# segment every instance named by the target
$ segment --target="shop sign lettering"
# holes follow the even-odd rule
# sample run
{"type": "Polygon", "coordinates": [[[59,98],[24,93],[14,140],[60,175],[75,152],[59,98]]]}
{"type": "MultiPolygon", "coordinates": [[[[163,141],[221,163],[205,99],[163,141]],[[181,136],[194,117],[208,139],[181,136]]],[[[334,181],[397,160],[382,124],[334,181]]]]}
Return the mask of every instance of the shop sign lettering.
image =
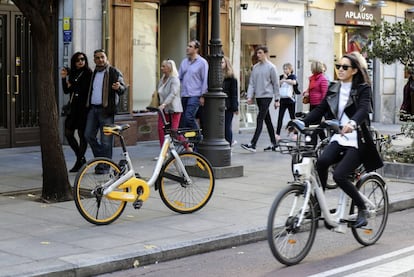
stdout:
{"type": "Polygon", "coordinates": [[[304,5],[302,4],[279,2],[281,1],[267,0],[258,1],[248,0],[243,0],[243,3],[248,5],[246,10],[241,10],[241,23],[257,24],[274,25],[297,26],[304,26],[304,5]]]}
{"type": "Polygon", "coordinates": [[[371,13],[356,12],[352,11],[348,11],[345,13],[345,17],[346,19],[357,20],[363,20],[372,21],[374,19],[374,15],[371,13]]]}
{"type": "Polygon", "coordinates": [[[369,26],[374,24],[374,22],[381,22],[381,9],[377,7],[372,6],[360,5],[353,5],[338,3],[336,3],[335,10],[335,24],[350,25],[356,25],[369,26]]]}

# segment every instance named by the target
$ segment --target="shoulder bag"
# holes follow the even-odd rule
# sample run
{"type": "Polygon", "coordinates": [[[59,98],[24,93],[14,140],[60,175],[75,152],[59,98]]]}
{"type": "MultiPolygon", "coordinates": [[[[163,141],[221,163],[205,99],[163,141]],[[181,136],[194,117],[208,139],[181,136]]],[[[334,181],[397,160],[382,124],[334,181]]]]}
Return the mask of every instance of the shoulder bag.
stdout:
{"type": "Polygon", "coordinates": [[[71,96],[69,100],[66,104],[62,106],[61,116],[69,116],[71,113],[71,105],[73,97],[74,91],[73,93],[72,91],[71,96]]]}

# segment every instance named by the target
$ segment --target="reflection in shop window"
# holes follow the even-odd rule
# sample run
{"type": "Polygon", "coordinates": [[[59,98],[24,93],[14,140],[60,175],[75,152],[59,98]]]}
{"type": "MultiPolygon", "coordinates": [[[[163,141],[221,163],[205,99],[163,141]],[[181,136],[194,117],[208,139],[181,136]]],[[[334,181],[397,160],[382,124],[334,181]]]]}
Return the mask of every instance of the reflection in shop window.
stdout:
{"type": "Polygon", "coordinates": [[[200,8],[196,6],[191,6],[189,12],[189,24],[190,40],[194,40],[195,39],[200,40],[199,25],[200,27],[200,8]]]}
{"type": "Polygon", "coordinates": [[[153,93],[157,85],[159,72],[158,67],[158,4],[154,3],[136,2],[134,4],[134,16],[133,20],[134,24],[133,29],[133,88],[131,88],[133,96],[133,111],[137,111],[144,110],[146,106],[150,103],[152,93],[153,93]]]}
{"type": "Polygon", "coordinates": [[[0,4],[4,4],[13,5],[15,4],[10,0],[1,0],[0,3],[0,4]]]}

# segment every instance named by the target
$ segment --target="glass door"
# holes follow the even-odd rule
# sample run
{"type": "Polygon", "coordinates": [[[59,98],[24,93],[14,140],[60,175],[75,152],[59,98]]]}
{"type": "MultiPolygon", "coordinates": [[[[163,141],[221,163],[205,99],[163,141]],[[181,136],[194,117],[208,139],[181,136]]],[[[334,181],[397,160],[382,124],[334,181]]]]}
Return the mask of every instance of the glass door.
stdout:
{"type": "Polygon", "coordinates": [[[0,113],[0,148],[17,147],[22,146],[39,145],[39,136],[38,113],[37,96],[34,90],[34,85],[32,77],[32,48],[31,40],[30,23],[21,13],[13,11],[0,11],[0,76],[1,80],[0,85],[1,92],[0,101],[1,112],[0,113]]]}

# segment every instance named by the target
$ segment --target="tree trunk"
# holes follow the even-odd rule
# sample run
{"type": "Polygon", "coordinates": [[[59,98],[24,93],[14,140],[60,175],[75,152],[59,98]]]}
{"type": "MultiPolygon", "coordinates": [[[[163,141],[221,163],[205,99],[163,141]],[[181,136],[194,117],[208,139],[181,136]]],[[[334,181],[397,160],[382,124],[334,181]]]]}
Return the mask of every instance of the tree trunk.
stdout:
{"type": "Polygon", "coordinates": [[[58,119],[59,119],[56,99],[55,74],[55,64],[57,53],[55,44],[57,20],[57,9],[58,1],[48,0],[12,0],[16,5],[31,22],[33,43],[33,58],[34,56],[33,78],[35,78],[35,87],[38,94],[40,137],[42,160],[43,179],[42,198],[48,201],[64,201],[72,199],[71,187],[69,183],[67,170],[62,147],[59,136],[58,119]]]}

